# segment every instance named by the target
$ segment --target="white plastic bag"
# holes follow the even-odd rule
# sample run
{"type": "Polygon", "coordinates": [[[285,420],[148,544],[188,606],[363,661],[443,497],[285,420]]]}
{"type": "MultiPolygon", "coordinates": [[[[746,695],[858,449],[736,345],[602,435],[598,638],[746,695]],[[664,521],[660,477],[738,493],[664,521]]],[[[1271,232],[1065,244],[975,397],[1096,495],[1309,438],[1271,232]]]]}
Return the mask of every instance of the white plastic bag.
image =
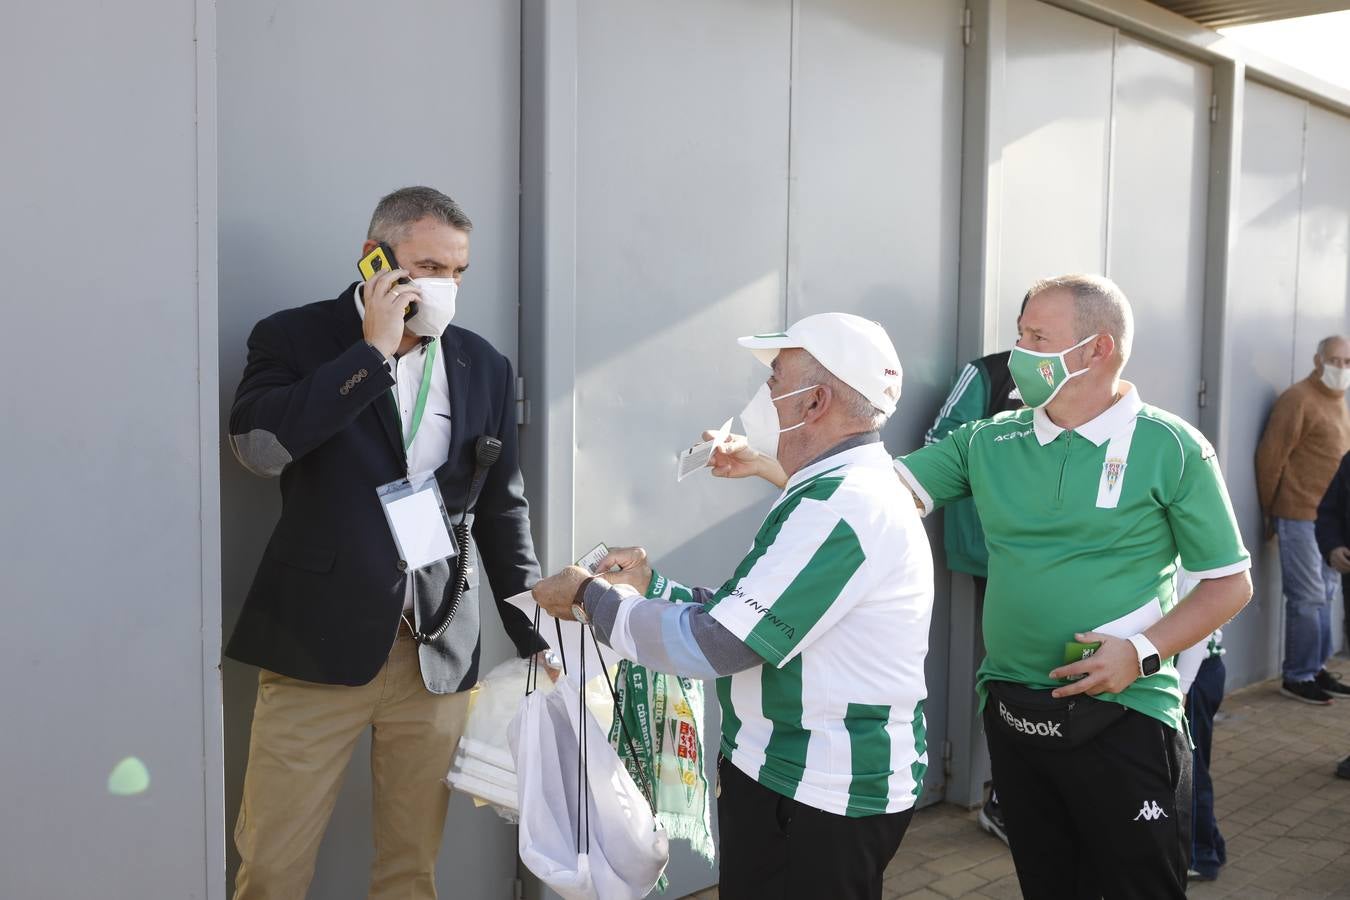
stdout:
{"type": "MultiPolygon", "coordinates": [[[[524,702],[530,667],[529,659],[510,659],[493,668],[473,690],[467,722],[444,782],[450,788],[473,798],[477,806],[489,805],[504,819],[513,824],[518,821],[518,797],[516,769],[507,736],[508,728],[524,702]]],[[[597,675],[589,680],[587,686],[587,705],[599,722],[612,720],[613,700],[601,677],[597,675]]],[[[542,673],[538,678],[540,690],[552,690],[553,683],[542,673]]]]}
{"type": "Polygon", "coordinates": [[[643,898],[654,888],[670,858],[666,831],[657,824],[647,801],[610,745],[606,734],[589,711],[582,715],[576,675],[563,675],[554,690],[530,693],[510,727],[509,738],[517,772],[519,797],[519,853],[527,868],[567,900],[643,898]],[[579,785],[581,742],[589,785],[579,785]]]}
{"type": "Polygon", "coordinates": [[[450,788],[473,797],[477,802],[490,804],[499,815],[511,822],[516,822],[517,798],[517,782],[514,762],[509,751],[507,730],[522,702],[528,675],[529,660],[510,659],[493,668],[475,688],[468,719],[445,781],[450,788]]]}

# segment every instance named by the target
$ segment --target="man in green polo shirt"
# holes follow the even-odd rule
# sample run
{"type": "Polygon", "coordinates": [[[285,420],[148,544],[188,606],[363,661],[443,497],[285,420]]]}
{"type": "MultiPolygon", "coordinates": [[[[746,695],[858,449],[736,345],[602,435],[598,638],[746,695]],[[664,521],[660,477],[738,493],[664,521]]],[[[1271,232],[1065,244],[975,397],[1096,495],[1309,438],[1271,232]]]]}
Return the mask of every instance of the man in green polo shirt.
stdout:
{"type": "MultiPolygon", "coordinates": [[[[1144,404],[1133,385],[1120,379],[1134,339],[1131,307],[1118,286],[1100,276],[1072,275],[1037,282],[1028,293],[1009,367],[1027,409],[964,424],[939,442],[896,460],[895,468],[925,513],[970,496],[984,528],[989,558],[983,628],[987,654],[978,679],[992,766],[1021,888],[1026,897],[1184,898],[1191,834],[1190,753],[1173,656],[1229,621],[1251,599],[1250,565],[1213,450],[1202,434],[1175,415],[1144,404]],[[1171,582],[1178,558],[1201,584],[1179,603],[1171,582]]],[[[715,455],[714,474],[725,477],[758,476],[782,484],[782,471],[733,437],[715,455]]]]}
{"type": "Polygon", "coordinates": [[[1251,597],[1250,565],[1213,450],[1204,436],[1177,416],[1143,403],[1135,387],[1120,379],[1131,350],[1133,323],[1129,303],[1116,285],[1102,277],[1077,275],[1039,281],[1030,292],[1009,366],[1028,409],[966,424],[942,441],[896,460],[896,468],[926,512],[964,497],[974,497],[989,549],[989,582],[983,621],[987,654],[978,679],[993,767],[1022,890],[1029,897],[1184,897],[1190,838],[1190,756],[1173,656],[1230,620],[1251,597]],[[1177,602],[1171,583],[1177,557],[1202,583],[1184,602],[1177,602]]]}

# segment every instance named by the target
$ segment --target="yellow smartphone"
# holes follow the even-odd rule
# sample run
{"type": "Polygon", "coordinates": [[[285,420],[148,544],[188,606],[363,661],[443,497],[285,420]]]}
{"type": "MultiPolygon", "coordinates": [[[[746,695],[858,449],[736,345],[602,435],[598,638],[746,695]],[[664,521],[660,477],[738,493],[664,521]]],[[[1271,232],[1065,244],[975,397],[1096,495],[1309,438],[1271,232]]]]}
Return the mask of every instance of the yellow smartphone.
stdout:
{"type": "MultiPolygon", "coordinates": [[[[381,271],[398,268],[398,264],[391,247],[387,243],[381,242],[358,262],[358,269],[364,280],[368,281],[381,271]]],[[[415,301],[406,306],[404,317],[405,321],[417,313],[417,305],[415,301]]],[[[399,284],[410,284],[410,278],[404,277],[398,280],[399,284]]]]}

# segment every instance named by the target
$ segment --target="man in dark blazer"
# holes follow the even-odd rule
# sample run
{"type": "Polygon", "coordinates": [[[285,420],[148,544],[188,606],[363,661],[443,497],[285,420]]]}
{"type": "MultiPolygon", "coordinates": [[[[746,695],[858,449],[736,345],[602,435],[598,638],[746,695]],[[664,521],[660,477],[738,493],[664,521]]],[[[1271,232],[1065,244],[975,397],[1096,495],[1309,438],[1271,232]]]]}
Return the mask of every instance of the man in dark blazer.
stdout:
{"type": "Polygon", "coordinates": [[[255,475],[280,478],[282,510],[226,650],[230,657],[262,668],[236,840],[241,857],[234,898],[302,898],[311,879],[317,851],[355,742],[366,727],[372,727],[375,854],[369,897],[435,897],[434,866],[444,824],[448,791],[441,783],[464,725],[468,693],[479,675],[479,566],[484,565],[503,625],[522,658],[547,648],[523,614],[502,600],[530,588],[539,579],[517,454],[514,379],[510,362],[479,335],[449,324],[468,257],[469,219],[452,199],[429,187],[396,190],[377,205],[362,254],[385,242],[402,268],[384,270],[333,299],[275,313],[256,324],[248,343],[248,360],[230,415],[230,443],[239,461],[255,475]],[[463,589],[452,557],[412,571],[401,557],[376,491],[383,485],[432,469],[452,523],[464,518],[469,535],[463,589]],[[481,435],[501,441],[500,457],[488,467],[474,451],[481,435]]]}

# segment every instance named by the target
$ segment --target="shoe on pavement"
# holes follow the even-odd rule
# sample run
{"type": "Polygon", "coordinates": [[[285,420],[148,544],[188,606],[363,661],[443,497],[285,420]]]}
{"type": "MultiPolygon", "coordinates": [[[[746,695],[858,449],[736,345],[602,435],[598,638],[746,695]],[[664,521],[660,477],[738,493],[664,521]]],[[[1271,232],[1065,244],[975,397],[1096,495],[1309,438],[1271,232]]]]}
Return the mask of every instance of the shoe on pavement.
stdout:
{"type": "Polygon", "coordinates": [[[1000,806],[996,801],[992,799],[981,808],[978,818],[978,822],[981,829],[996,837],[1006,845],[1009,843],[1000,806]]]}
{"type": "Polygon", "coordinates": [[[1348,757],[1339,763],[1335,772],[1336,776],[1343,778],[1350,779],[1350,757],[1348,757]]]}
{"type": "Polygon", "coordinates": [[[1206,873],[1194,868],[1188,868],[1188,881],[1193,882],[1212,882],[1217,880],[1218,876],[1217,870],[1212,873],[1206,873]]]}
{"type": "Polygon", "coordinates": [[[1317,686],[1326,692],[1333,695],[1350,696],[1350,687],[1343,683],[1341,674],[1333,673],[1324,668],[1317,673],[1314,680],[1317,686]]]}
{"type": "Polygon", "coordinates": [[[1302,702],[1317,705],[1330,705],[1334,700],[1333,696],[1312,680],[1298,682],[1284,679],[1280,691],[1283,695],[1302,702]]]}

